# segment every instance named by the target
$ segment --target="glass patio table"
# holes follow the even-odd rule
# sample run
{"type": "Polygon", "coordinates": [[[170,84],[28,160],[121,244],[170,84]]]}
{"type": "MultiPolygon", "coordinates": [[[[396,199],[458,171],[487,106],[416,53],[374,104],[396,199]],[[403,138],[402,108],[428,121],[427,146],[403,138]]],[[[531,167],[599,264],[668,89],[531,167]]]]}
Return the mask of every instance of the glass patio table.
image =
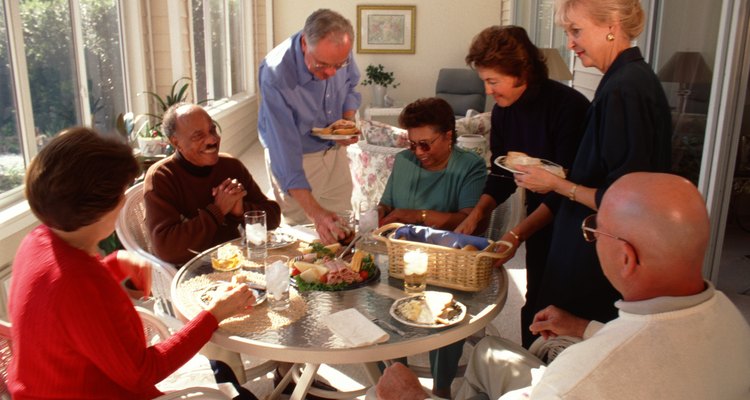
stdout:
{"type": "MultiPolygon", "coordinates": [[[[366,286],[350,290],[332,292],[318,291],[300,292],[299,296],[304,302],[304,315],[279,328],[239,334],[219,328],[212,336],[212,342],[229,350],[268,360],[293,363],[292,374],[287,374],[272,396],[279,394],[293,376],[298,382],[291,399],[303,399],[307,392],[332,398],[350,398],[363,394],[367,388],[354,392],[326,392],[310,387],[320,364],[362,364],[372,384],[376,383],[380,375],[377,362],[421,353],[442,347],[467,337],[482,329],[499,314],[505,303],[507,293],[508,279],[504,268],[494,269],[489,286],[480,292],[466,292],[428,285],[428,289],[451,292],[455,299],[467,307],[466,317],[460,322],[444,328],[434,329],[410,326],[401,323],[390,315],[390,309],[395,300],[405,297],[402,280],[388,277],[387,255],[375,254],[376,264],[380,270],[380,277],[366,286]],[[387,341],[374,345],[352,348],[325,326],[324,318],[330,314],[353,307],[371,319],[375,318],[386,323],[377,324],[390,335],[387,341]]],[[[211,255],[218,246],[198,255],[183,266],[176,275],[172,284],[172,299],[178,317],[184,320],[194,317],[197,311],[189,306],[178,292],[181,285],[192,278],[215,272],[211,265],[211,255]]],[[[280,249],[269,250],[268,254],[300,255],[295,246],[280,249]]],[[[252,312],[269,313],[268,307],[264,303],[254,308],[252,312]]]]}

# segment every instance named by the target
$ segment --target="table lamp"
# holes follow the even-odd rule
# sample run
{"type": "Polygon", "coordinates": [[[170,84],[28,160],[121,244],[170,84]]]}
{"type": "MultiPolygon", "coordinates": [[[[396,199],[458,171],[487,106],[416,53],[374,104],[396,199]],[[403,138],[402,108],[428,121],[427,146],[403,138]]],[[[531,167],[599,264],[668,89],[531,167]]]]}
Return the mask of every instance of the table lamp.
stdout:
{"type": "Polygon", "coordinates": [[[659,69],[658,74],[660,80],[666,82],[675,82],[679,83],[679,88],[677,92],[679,99],[677,110],[681,113],[685,113],[685,109],[687,104],[687,100],[691,93],[694,84],[701,84],[710,83],[712,78],[712,74],[710,69],[702,56],[699,52],[692,52],[680,51],[674,53],[663,67],[659,69]]]}
{"type": "Polygon", "coordinates": [[[539,48],[540,52],[544,55],[546,66],[547,64],[549,78],[560,81],[571,80],[573,76],[569,68],[565,63],[557,49],[551,48],[539,48]]]}

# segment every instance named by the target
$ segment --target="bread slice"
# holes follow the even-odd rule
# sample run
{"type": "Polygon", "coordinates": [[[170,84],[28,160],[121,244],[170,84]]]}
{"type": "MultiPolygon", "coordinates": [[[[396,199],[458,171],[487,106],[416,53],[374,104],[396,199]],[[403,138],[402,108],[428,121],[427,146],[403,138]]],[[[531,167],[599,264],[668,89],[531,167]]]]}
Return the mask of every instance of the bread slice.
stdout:
{"type": "Polygon", "coordinates": [[[425,291],[425,302],[428,308],[434,317],[433,320],[439,316],[447,306],[451,305],[453,301],[453,297],[452,293],[431,291],[425,291]]]}
{"type": "Polygon", "coordinates": [[[533,166],[542,164],[540,159],[538,158],[528,156],[526,153],[521,152],[509,151],[506,156],[505,163],[508,167],[513,168],[520,165],[525,166],[533,166]]]}

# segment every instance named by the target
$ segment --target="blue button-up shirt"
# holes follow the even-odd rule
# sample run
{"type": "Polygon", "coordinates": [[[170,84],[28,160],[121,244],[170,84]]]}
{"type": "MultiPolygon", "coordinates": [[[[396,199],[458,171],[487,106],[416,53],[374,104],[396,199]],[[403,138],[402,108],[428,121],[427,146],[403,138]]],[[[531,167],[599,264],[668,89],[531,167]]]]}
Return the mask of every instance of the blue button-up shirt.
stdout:
{"type": "Polygon", "coordinates": [[[359,81],[360,73],[351,53],[348,66],[340,69],[330,79],[320,80],[314,77],[305,64],[300,40],[302,32],[298,32],[275,48],[267,55],[259,69],[259,78],[261,98],[258,121],[258,129],[262,145],[269,150],[271,169],[282,190],[286,192],[290,189],[310,189],[302,164],[302,154],[318,152],[330,148],[335,143],[311,136],[311,128],[316,127],[325,127],[342,118],[344,112],[358,109],[361,102],[361,95],[354,90],[359,81]]]}

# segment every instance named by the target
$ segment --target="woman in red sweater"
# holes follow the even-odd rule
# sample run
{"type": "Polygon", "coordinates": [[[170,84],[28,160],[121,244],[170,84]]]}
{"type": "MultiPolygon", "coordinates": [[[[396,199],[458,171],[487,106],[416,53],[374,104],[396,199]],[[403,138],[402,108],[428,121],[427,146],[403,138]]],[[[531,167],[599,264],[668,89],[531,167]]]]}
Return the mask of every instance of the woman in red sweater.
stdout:
{"type": "Polygon", "coordinates": [[[230,290],[166,341],[151,347],[147,347],[141,322],[129,298],[118,282],[129,276],[137,284],[141,262],[123,251],[100,258],[97,243],[111,234],[118,214],[124,203],[124,191],[137,175],[139,168],[128,145],[106,139],[88,128],[75,128],[64,132],[43,148],[29,166],[26,177],[26,196],[32,211],[42,224],[27,235],[18,249],[14,262],[9,310],[12,324],[13,360],[9,370],[9,387],[14,399],[148,399],[161,395],[155,385],[192,358],[209,339],[221,320],[230,316],[252,301],[252,293],[243,285],[230,290]]]}

